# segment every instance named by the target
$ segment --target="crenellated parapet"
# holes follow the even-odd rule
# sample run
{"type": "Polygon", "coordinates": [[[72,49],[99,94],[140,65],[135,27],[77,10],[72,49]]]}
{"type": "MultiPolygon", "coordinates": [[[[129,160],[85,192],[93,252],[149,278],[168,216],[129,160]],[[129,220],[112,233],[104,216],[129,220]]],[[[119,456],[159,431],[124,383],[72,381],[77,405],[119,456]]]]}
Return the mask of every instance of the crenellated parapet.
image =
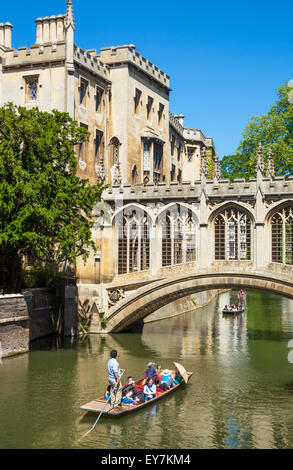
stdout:
{"type": "Polygon", "coordinates": [[[101,48],[100,57],[102,61],[110,66],[114,64],[123,63],[130,63],[138,69],[142,71],[146,74],[151,78],[159,83],[163,86],[169,89],[169,76],[164,72],[136,51],[136,46],[132,44],[128,45],[125,45],[110,47],[101,48]]]}
{"type": "Polygon", "coordinates": [[[3,59],[3,70],[13,68],[24,67],[29,66],[33,64],[49,63],[61,61],[65,61],[65,42],[57,44],[49,43],[41,45],[35,45],[30,48],[26,47],[20,47],[16,50],[7,51],[3,59]]]}
{"type": "Polygon", "coordinates": [[[103,63],[90,51],[85,51],[79,47],[74,46],[74,61],[91,72],[99,75],[105,79],[109,79],[109,70],[107,66],[103,63]]]}
{"type": "MultiPolygon", "coordinates": [[[[220,201],[229,200],[255,200],[258,189],[257,178],[252,178],[248,181],[239,178],[232,181],[225,179],[220,179],[219,181],[207,180],[204,184],[200,180],[193,183],[185,181],[181,184],[172,182],[169,186],[165,183],[159,183],[155,186],[152,182],[146,185],[141,184],[117,186],[113,186],[106,189],[103,194],[103,201],[110,202],[120,198],[124,201],[134,201],[165,200],[163,201],[174,200],[199,201],[203,190],[204,190],[207,199],[220,201]]],[[[280,198],[293,198],[293,176],[286,177],[278,176],[272,181],[270,178],[264,177],[261,183],[261,188],[265,199],[270,200],[276,200],[280,198]]]]}
{"type": "Polygon", "coordinates": [[[206,137],[200,129],[186,128],[184,128],[184,134],[183,132],[184,138],[188,141],[192,141],[198,143],[204,144],[207,148],[214,148],[214,143],[212,138],[210,137],[206,137]]]}
{"type": "Polygon", "coordinates": [[[170,112],[169,113],[169,121],[171,126],[183,137],[184,133],[184,128],[181,124],[178,118],[170,112]]]}

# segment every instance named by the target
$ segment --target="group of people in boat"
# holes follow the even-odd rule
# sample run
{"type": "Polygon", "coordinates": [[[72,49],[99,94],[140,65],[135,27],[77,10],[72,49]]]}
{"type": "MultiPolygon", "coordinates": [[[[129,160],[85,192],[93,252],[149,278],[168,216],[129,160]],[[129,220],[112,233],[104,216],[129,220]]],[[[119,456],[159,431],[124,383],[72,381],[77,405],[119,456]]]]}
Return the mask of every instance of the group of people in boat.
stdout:
{"type": "Polygon", "coordinates": [[[232,304],[230,305],[225,305],[224,309],[222,310],[225,312],[234,312],[232,313],[242,312],[244,309],[242,305],[241,304],[235,305],[237,304],[232,304]]]}
{"type": "Polygon", "coordinates": [[[243,312],[244,310],[243,304],[244,300],[244,291],[242,290],[241,289],[238,293],[238,305],[235,304],[225,305],[223,312],[230,312],[232,313],[243,312]]]}
{"type": "Polygon", "coordinates": [[[177,367],[174,373],[168,369],[163,370],[159,364],[155,369],[155,363],[149,362],[144,375],[145,379],[142,385],[136,384],[132,376],[129,376],[126,384],[122,387],[121,380],[121,375],[125,370],[120,368],[117,358],[118,354],[116,350],[112,350],[110,354],[110,358],[108,362],[109,384],[106,392],[104,396],[105,400],[109,400],[113,407],[123,405],[123,404],[138,405],[157,397],[160,392],[165,392],[169,390],[180,383],[183,379],[177,367]]]}

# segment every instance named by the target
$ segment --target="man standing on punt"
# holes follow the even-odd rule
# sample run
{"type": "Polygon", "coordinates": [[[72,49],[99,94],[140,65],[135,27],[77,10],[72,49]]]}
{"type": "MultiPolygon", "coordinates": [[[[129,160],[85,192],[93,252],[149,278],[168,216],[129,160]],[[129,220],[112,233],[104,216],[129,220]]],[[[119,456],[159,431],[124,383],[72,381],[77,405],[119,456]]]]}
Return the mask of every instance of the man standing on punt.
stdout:
{"type": "Polygon", "coordinates": [[[116,350],[112,350],[110,354],[110,358],[108,362],[109,383],[110,387],[110,397],[111,395],[110,401],[113,407],[119,406],[121,404],[122,392],[122,385],[120,380],[122,372],[125,370],[120,368],[119,364],[116,358],[118,354],[116,350]]]}

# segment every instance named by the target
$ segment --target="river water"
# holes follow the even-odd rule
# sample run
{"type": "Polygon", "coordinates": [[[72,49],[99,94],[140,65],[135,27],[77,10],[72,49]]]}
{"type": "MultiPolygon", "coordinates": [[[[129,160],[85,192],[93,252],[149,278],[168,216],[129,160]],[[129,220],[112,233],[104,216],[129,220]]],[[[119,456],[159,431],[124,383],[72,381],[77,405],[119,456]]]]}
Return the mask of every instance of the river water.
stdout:
{"type": "Polygon", "coordinates": [[[293,448],[293,365],[288,362],[288,341],[293,338],[293,302],[273,295],[252,291],[246,294],[246,312],[235,317],[222,317],[221,308],[231,301],[236,301],[236,293],[223,293],[205,308],[169,319],[145,325],[142,335],[128,333],[104,336],[92,336],[81,341],[66,341],[61,344],[54,337],[33,343],[33,351],[26,355],[5,359],[0,365],[0,448],[152,448],[156,449],[183,448],[293,448]],[[107,381],[106,366],[110,350],[118,349],[120,366],[137,378],[142,376],[147,363],[151,360],[169,369],[176,360],[194,373],[190,383],[184,388],[154,405],[125,417],[102,417],[96,429],[80,443],[80,437],[94,424],[95,416],[85,415],[79,410],[79,406],[103,394],[107,381]]]}

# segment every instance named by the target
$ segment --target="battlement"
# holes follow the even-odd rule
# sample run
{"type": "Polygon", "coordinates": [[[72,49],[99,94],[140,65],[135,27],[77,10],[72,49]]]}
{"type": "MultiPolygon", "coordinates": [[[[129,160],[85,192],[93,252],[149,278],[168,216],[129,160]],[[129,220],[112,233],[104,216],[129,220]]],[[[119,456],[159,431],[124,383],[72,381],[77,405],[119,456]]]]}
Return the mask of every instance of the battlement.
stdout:
{"type": "MultiPolygon", "coordinates": [[[[194,184],[186,181],[181,184],[175,182],[168,185],[165,183],[159,183],[155,186],[154,183],[150,183],[145,186],[142,184],[136,184],[135,187],[128,184],[121,186],[113,186],[106,189],[103,193],[103,200],[107,202],[113,201],[118,198],[128,201],[159,200],[163,199],[168,200],[181,200],[199,202],[203,189],[208,199],[219,201],[232,199],[237,200],[255,200],[258,189],[258,184],[256,178],[252,178],[247,182],[243,179],[236,179],[232,181],[225,179],[220,180],[217,182],[213,180],[208,180],[204,183],[200,180],[194,182],[194,184]]],[[[293,176],[289,176],[286,180],[285,177],[277,177],[273,180],[264,177],[260,185],[264,198],[274,200],[281,196],[291,198],[293,197],[293,176]]]]}
{"type": "Polygon", "coordinates": [[[79,47],[74,46],[74,60],[81,66],[86,68],[92,72],[99,75],[105,79],[109,79],[109,70],[107,66],[97,58],[97,55],[95,54],[95,50],[91,50],[85,51],[79,47]]]}
{"type": "Polygon", "coordinates": [[[188,140],[197,141],[204,143],[207,147],[214,147],[214,143],[212,138],[210,137],[206,137],[202,132],[200,129],[186,128],[184,128],[184,138],[188,140]]]}
{"type": "Polygon", "coordinates": [[[30,48],[26,47],[19,47],[17,50],[13,49],[6,52],[3,61],[3,68],[19,67],[28,65],[41,63],[48,62],[56,62],[65,60],[65,42],[61,42],[59,43],[49,43],[41,45],[35,45],[30,48]]]}
{"type": "Polygon", "coordinates": [[[172,126],[177,132],[183,136],[184,132],[184,128],[180,123],[176,116],[174,116],[170,111],[169,114],[169,121],[172,126]]]}
{"type": "Polygon", "coordinates": [[[111,66],[115,64],[124,63],[132,63],[136,67],[141,70],[145,73],[150,77],[158,82],[169,90],[169,81],[170,77],[147,59],[140,54],[136,50],[136,46],[131,44],[129,45],[124,45],[112,47],[108,47],[102,48],[99,56],[103,62],[111,66]]]}

